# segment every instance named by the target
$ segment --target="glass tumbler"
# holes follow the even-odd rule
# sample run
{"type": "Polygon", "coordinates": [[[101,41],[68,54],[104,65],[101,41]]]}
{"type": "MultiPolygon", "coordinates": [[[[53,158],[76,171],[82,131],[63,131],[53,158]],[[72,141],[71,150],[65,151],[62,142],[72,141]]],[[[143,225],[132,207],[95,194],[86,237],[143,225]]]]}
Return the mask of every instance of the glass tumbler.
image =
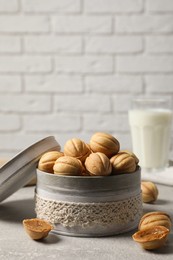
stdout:
{"type": "Polygon", "coordinates": [[[171,140],[171,130],[173,114],[172,109],[172,104],[171,99],[164,97],[139,97],[133,99],[131,103],[131,108],[128,115],[131,132],[132,142],[133,151],[139,159],[140,161],[139,163],[143,170],[150,171],[155,171],[162,170],[168,166],[169,159],[169,155],[171,140]]]}

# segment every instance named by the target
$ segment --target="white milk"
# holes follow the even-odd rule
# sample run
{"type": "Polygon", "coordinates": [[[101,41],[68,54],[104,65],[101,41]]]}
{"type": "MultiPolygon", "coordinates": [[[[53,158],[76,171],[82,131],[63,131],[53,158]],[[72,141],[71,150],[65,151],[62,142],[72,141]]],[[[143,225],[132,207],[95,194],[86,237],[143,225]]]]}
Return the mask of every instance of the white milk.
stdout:
{"type": "Polygon", "coordinates": [[[153,109],[139,110],[136,109],[129,111],[129,120],[131,128],[132,139],[133,151],[138,157],[140,161],[140,166],[144,168],[163,168],[167,166],[169,158],[169,153],[171,134],[172,115],[172,111],[167,109],[153,109]]]}

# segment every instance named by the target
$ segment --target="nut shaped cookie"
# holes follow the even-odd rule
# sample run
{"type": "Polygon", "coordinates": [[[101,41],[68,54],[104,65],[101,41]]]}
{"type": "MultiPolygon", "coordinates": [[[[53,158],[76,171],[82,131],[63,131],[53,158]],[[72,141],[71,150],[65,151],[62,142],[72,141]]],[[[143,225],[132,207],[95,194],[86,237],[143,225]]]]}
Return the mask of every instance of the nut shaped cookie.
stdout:
{"type": "Polygon", "coordinates": [[[117,154],[120,148],[120,145],[117,139],[111,135],[107,133],[100,132],[97,132],[91,137],[90,142],[90,146],[93,152],[99,152],[103,153],[109,158],[110,158],[114,155],[117,154]]]}
{"type": "Polygon", "coordinates": [[[133,156],[137,165],[139,162],[139,160],[136,155],[132,152],[128,150],[122,150],[119,152],[123,152],[128,154],[132,156],[132,158],[133,156]]]}
{"type": "Polygon", "coordinates": [[[143,181],[141,182],[142,198],[142,199],[144,203],[151,203],[157,200],[158,194],[158,189],[155,183],[151,182],[143,181]]]}
{"type": "Polygon", "coordinates": [[[125,173],[131,173],[135,171],[136,169],[136,163],[135,158],[130,155],[130,154],[123,152],[119,152],[119,153],[111,158],[110,161],[112,165],[112,174],[125,173]]]}
{"type": "Polygon", "coordinates": [[[74,138],[69,140],[65,143],[64,150],[64,154],[67,156],[75,157],[76,158],[80,160],[82,161],[80,162],[84,162],[86,158],[87,157],[88,157],[91,152],[88,145],[80,139],[76,138],[74,138]]]}
{"type": "Polygon", "coordinates": [[[140,230],[144,230],[144,229],[153,227],[154,226],[163,226],[170,230],[171,230],[172,223],[171,220],[170,215],[165,212],[153,211],[155,212],[151,212],[144,214],[139,223],[138,229],[140,230]]]}
{"type": "Polygon", "coordinates": [[[83,169],[83,167],[81,161],[76,158],[68,156],[65,156],[58,158],[55,163],[53,168],[54,172],[54,174],[70,176],[77,176],[82,175],[83,169]]]}
{"type": "Polygon", "coordinates": [[[89,155],[90,156],[86,158],[85,165],[86,169],[89,174],[89,175],[94,176],[106,176],[111,174],[112,168],[109,158],[104,154],[99,152],[95,153],[93,153],[89,155]]]}
{"type": "Polygon", "coordinates": [[[53,225],[52,227],[47,221],[40,219],[36,218],[32,218],[34,219],[24,219],[23,222],[23,226],[27,234],[34,240],[39,240],[44,238],[48,236],[49,232],[53,229],[53,225]]]}
{"type": "Polygon", "coordinates": [[[49,152],[48,152],[42,155],[42,156],[39,161],[38,165],[38,169],[42,171],[50,173],[54,173],[53,168],[55,161],[60,157],[64,156],[65,155],[61,152],[57,151],[51,151],[49,152]]]}
{"type": "Polygon", "coordinates": [[[149,228],[142,230],[141,230],[137,232],[132,236],[133,240],[139,243],[144,249],[148,250],[152,250],[157,249],[163,246],[164,246],[165,243],[167,239],[169,232],[169,230],[163,226],[155,226],[150,228],[149,228]]]}

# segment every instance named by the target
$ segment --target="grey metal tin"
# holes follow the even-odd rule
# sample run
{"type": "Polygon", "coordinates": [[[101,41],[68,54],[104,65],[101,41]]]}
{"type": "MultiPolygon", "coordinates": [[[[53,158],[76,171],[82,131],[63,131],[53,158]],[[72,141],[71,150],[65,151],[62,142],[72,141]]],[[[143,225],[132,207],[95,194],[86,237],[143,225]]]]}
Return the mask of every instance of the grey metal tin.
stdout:
{"type": "Polygon", "coordinates": [[[20,188],[28,183],[36,174],[36,169],[38,161],[42,154],[52,150],[60,150],[60,146],[53,136],[49,136],[31,145],[19,153],[9,161],[0,168],[0,202],[7,198],[8,197],[20,188]]]}
{"type": "MultiPolygon", "coordinates": [[[[126,232],[137,227],[142,211],[142,204],[140,184],[141,182],[141,171],[139,167],[134,173],[128,174],[114,175],[105,177],[99,176],[94,177],[88,176],[63,176],[37,171],[36,201],[36,209],[37,217],[40,217],[52,222],[51,214],[55,214],[54,213],[50,206],[49,208],[47,203],[61,203],[61,210],[63,206],[68,204],[68,207],[76,205],[79,212],[82,210],[85,205],[91,205],[91,207],[101,205],[114,205],[118,204],[118,207],[125,205],[133,204],[134,198],[138,197],[138,202],[136,208],[135,207],[136,213],[133,220],[132,219],[121,225],[115,222],[107,223],[105,226],[100,223],[89,223],[93,225],[81,225],[73,223],[73,225],[64,225],[64,223],[53,223],[55,228],[54,231],[60,234],[74,236],[104,236],[113,235],[126,232]],[[42,206],[47,208],[43,209],[42,210],[42,206]]],[[[107,212],[102,212],[106,217],[107,212]]],[[[67,215],[71,211],[66,211],[67,215]]],[[[88,211],[87,213],[89,218],[90,218],[88,211]]],[[[120,214],[119,212],[114,214],[120,214]]],[[[130,215],[132,212],[129,212],[130,215]]]]}

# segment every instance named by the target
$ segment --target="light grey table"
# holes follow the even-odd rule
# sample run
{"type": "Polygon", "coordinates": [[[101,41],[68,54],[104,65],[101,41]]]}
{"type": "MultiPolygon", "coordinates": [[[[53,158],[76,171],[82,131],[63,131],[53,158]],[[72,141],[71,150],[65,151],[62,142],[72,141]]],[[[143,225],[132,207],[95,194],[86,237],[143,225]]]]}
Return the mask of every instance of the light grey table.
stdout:
{"type": "MultiPolygon", "coordinates": [[[[173,231],[171,231],[168,242],[166,246],[154,252],[141,250],[141,247],[132,240],[131,236],[135,231],[128,233],[111,237],[91,238],[70,237],[58,235],[50,234],[44,241],[40,242],[33,241],[25,232],[22,225],[22,220],[26,218],[31,218],[35,217],[34,206],[34,187],[26,187],[21,189],[3,202],[0,203],[0,260],[16,259],[17,260],[25,259],[44,260],[42,259],[75,260],[104,260],[132,260],[148,260],[160,260],[173,259],[173,231]]],[[[158,185],[159,193],[159,197],[156,203],[152,205],[148,204],[144,204],[144,212],[156,210],[167,211],[173,219],[173,187],[158,185]]]]}

